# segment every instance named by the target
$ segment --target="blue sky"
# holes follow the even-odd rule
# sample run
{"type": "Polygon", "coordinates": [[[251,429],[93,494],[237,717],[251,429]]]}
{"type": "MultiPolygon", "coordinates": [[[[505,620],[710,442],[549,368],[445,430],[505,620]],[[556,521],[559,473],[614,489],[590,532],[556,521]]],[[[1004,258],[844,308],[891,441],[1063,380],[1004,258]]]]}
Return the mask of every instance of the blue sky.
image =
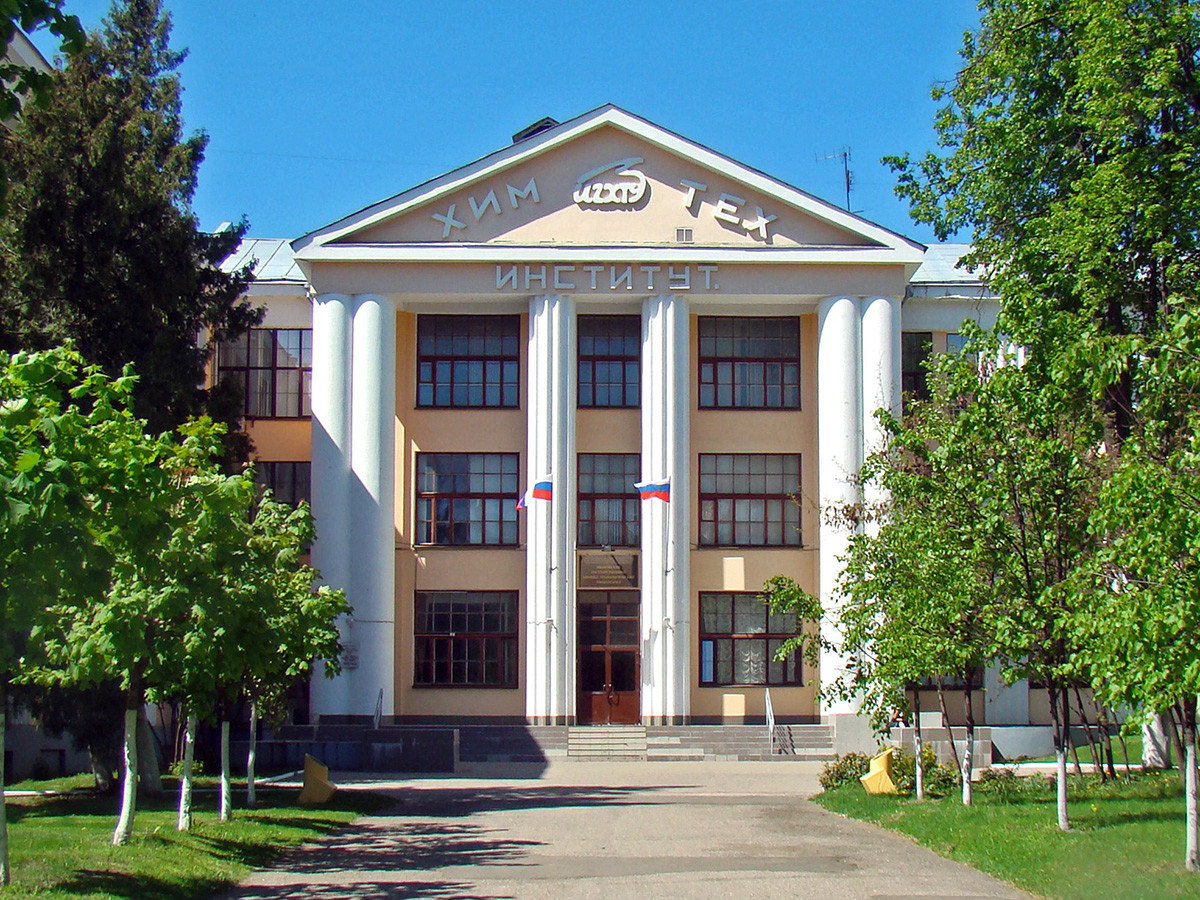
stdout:
{"type": "MultiPolygon", "coordinates": [[[[194,206],[205,228],[246,215],[254,237],[294,237],[502,147],[522,127],[546,115],[563,121],[608,101],[838,205],[844,205],[841,161],[822,158],[849,147],[854,181],[850,205],[863,216],[919,240],[933,241],[932,232],[909,221],[906,207],[892,192],[894,177],[878,160],[887,153],[921,153],[933,147],[931,85],[953,78],[962,34],[979,21],[970,0],[872,0],[684,3],[665,0],[601,5],[560,2],[424,2],[380,0],[334,3],[305,0],[167,0],[174,22],[173,46],[190,50],[181,71],[188,128],[205,130],[211,138],[194,206]]],[[[109,8],[107,0],[66,0],[65,8],[94,28],[109,8]]],[[[54,49],[53,37],[40,32],[33,37],[45,53],[54,49]]]]}

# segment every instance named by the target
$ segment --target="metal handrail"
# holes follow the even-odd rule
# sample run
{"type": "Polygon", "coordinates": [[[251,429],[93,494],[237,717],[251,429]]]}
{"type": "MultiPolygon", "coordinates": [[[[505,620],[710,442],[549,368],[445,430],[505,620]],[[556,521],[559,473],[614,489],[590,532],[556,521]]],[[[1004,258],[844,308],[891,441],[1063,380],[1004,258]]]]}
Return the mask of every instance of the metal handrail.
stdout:
{"type": "Polygon", "coordinates": [[[769,755],[774,755],[775,717],[769,688],[765,688],[765,700],[766,722],[768,733],[769,751],[769,755]]]}

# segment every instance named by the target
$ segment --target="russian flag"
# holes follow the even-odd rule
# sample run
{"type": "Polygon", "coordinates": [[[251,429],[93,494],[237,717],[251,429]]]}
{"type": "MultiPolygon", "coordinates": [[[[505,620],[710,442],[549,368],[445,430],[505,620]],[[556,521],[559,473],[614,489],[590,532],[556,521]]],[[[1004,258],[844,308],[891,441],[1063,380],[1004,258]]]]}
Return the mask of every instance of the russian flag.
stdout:
{"type": "Polygon", "coordinates": [[[552,481],[548,475],[545,479],[535,482],[532,488],[523,493],[516,503],[516,510],[526,509],[531,499],[542,500],[552,500],[552,481]]]}
{"type": "Polygon", "coordinates": [[[670,502],[670,478],[663,480],[638,482],[633,485],[637,489],[642,500],[655,499],[659,499],[665,502],[670,502]]]}

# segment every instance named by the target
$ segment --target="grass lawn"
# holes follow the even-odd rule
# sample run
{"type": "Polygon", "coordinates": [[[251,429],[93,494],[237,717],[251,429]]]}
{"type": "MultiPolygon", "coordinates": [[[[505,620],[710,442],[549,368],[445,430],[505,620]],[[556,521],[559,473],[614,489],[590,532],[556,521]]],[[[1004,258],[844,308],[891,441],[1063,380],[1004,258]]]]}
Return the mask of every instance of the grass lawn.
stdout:
{"type": "MultiPolygon", "coordinates": [[[[377,795],[350,791],[339,791],[326,808],[295,807],[296,789],[259,788],[257,810],[235,809],[233,821],[224,824],[217,822],[215,793],[202,791],[194,796],[193,832],[184,835],[176,830],[177,795],[171,791],[159,801],[140,800],[133,838],[128,846],[117,848],[109,844],[116,819],[117,799],[82,793],[56,797],[12,798],[8,803],[13,884],[4,897],[145,898],[210,898],[238,880],[251,869],[264,865],[285,848],[333,830],[359,814],[383,809],[391,801],[377,795]]],[[[45,789],[45,782],[21,784],[23,789],[45,789]]],[[[235,794],[235,806],[244,799],[244,791],[235,794]]]]}
{"type": "Polygon", "coordinates": [[[1074,830],[1064,834],[1057,829],[1053,786],[1042,778],[1004,796],[976,791],[972,808],[964,808],[957,796],[919,803],[909,798],[866,795],[858,785],[847,785],[817,796],[814,800],[829,810],[907,834],[940,854],[965,863],[1042,897],[1095,899],[1200,897],[1200,875],[1184,872],[1184,799],[1176,772],[1138,776],[1134,783],[1072,785],[1069,808],[1074,830]]]}

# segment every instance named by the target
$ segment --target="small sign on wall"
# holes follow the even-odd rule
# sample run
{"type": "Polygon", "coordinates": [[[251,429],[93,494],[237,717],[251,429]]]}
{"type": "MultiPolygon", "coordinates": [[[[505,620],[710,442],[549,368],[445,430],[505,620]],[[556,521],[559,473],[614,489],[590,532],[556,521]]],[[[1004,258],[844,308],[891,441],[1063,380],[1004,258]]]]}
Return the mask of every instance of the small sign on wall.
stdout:
{"type": "Polygon", "coordinates": [[[637,589],[639,585],[639,577],[638,554],[631,552],[596,551],[598,552],[581,552],[578,557],[577,578],[577,589],[614,590],[637,589]]]}

